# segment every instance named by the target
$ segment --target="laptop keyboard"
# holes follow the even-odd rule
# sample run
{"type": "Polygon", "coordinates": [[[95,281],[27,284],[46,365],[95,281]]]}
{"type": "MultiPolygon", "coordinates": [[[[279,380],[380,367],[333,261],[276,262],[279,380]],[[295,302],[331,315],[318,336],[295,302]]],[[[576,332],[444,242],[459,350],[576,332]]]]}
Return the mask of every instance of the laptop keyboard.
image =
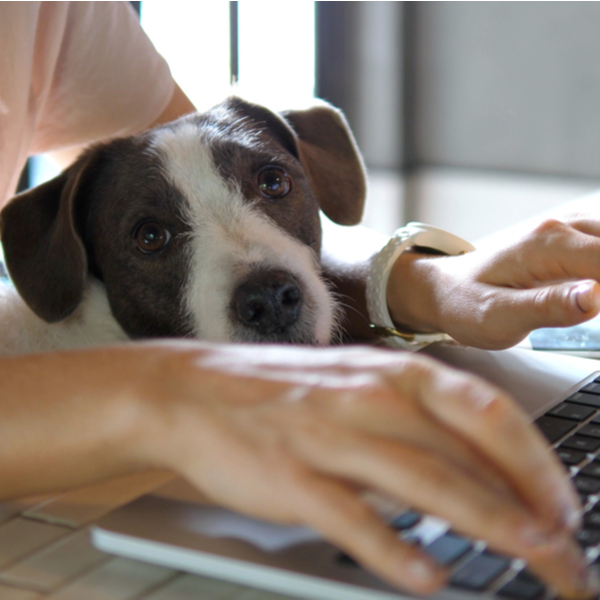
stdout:
{"type": "MultiPolygon", "coordinates": [[[[584,511],[583,528],[576,535],[576,539],[585,551],[589,562],[600,564],[600,376],[534,421],[543,434],[553,446],[562,462],[570,471],[573,482],[580,496],[584,511]]],[[[433,523],[439,527],[440,520],[409,510],[392,519],[389,524],[396,529],[402,538],[418,545],[439,563],[451,569],[450,587],[477,592],[485,592],[500,598],[519,600],[543,600],[555,598],[554,594],[527,570],[523,561],[510,559],[487,550],[484,542],[472,540],[448,530],[433,540],[427,538],[427,532],[433,523]]],[[[357,564],[341,552],[338,559],[349,567],[358,568],[357,564]]]]}
{"type": "MultiPolygon", "coordinates": [[[[190,600],[200,598],[204,600],[287,600],[284,596],[231,583],[184,573],[102,553],[91,546],[87,526],[114,507],[89,501],[84,492],[75,490],[53,500],[32,505],[0,504],[0,600],[190,600]]],[[[449,568],[451,588],[516,600],[548,600],[555,595],[528,571],[523,561],[502,556],[488,550],[483,542],[464,537],[451,530],[446,522],[413,510],[405,510],[389,521],[403,539],[420,546],[439,563],[449,568]]],[[[584,507],[584,526],[576,536],[591,563],[600,563],[600,376],[535,421],[562,461],[569,470],[584,507]]],[[[119,505],[128,500],[127,491],[109,483],[111,498],[118,498],[119,505]]],[[[349,569],[361,568],[348,555],[339,552],[335,561],[349,569]]],[[[89,494],[96,501],[107,485],[89,494]]]]}

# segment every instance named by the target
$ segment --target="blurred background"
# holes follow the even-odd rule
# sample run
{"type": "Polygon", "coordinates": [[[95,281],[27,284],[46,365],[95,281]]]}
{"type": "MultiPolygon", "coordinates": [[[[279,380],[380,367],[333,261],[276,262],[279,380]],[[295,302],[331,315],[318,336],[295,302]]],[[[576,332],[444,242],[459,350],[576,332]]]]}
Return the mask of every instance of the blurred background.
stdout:
{"type": "MultiPolygon", "coordinates": [[[[278,109],[304,106],[313,96],[323,97],[345,111],[368,166],[370,188],[366,224],[389,234],[407,220],[419,220],[439,226],[473,240],[600,187],[600,2],[335,2],[295,0],[253,0],[201,2],[146,0],[132,3],[140,15],[143,27],[170,65],[176,79],[199,109],[207,108],[230,93],[232,79],[239,94],[278,109]]],[[[31,163],[30,179],[37,181],[50,175],[44,160],[31,163]]]]}

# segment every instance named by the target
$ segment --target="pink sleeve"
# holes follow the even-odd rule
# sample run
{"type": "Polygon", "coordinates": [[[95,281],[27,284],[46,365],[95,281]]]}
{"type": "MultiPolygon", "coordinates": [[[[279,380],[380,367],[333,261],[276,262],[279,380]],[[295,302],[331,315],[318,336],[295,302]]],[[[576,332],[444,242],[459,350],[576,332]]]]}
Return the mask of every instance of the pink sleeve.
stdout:
{"type": "Polygon", "coordinates": [[[58,25],[52,14],[54,2],[42,2],[36,35],[36,68],[33,73],[32,84],[38,93],[34,93],[36,120],[35,133],[30,151],[36,153],[92,142],[109,136],[124,135],[141,131],[156,119],[167,105],[173,93],[174,83],[167,65],[146,36],[128,2],[69,2],[58,25]],[[57,36],[61,36],[57,45],[57,36]]]}

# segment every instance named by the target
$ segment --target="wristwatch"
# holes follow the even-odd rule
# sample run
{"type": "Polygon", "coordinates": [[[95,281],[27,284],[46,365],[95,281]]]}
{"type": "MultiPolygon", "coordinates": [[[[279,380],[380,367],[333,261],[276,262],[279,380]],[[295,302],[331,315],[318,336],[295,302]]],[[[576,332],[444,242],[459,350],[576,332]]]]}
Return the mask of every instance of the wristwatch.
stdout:
{"type": "Polygon", "coordinates": [[[392,268],[396,261],[403,252],[411,248],[416,247],[431,249],[447,255],[458,255],[472,251],[476,248],[465,240],[453,234],[433,226],[417,222],[412,222],[397,230],[386,245],[375,258],[368,276],[366,296],[368,313],[371,321],[371,328],[384,339],[386,343],[392,347],[416,351],[433,342],[444,341],[452,339],[445,333],[422,334],[401,332],[395,326],[390,316],[387,304],[387,285],[392,268]]]}

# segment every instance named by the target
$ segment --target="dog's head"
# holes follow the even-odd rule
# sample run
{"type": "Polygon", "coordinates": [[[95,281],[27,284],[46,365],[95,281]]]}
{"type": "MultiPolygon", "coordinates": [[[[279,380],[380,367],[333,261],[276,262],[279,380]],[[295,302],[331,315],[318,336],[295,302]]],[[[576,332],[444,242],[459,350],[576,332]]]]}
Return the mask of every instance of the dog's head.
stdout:
{"type": "Polygon", "coordinates": [[[321,236],[319,208],[336,223],[355,224],[360,220],[365,192],[364,170],[353,139],[342,114],[327,105],[281,115],[233,97],[207,113],[190,115],[138,136],[115,140],[90,148],[61,176],[14,198],[1,213],[2,242],[9,274],[23,299],[36,314],[50,323],[77,316],[90,276],[103,282],[113,315],[129,337],[186,336],[218,341],[262,341],[325,344],[330,338],[335,311],[331,297],[320,276],[319,257],[321,236]]]}

